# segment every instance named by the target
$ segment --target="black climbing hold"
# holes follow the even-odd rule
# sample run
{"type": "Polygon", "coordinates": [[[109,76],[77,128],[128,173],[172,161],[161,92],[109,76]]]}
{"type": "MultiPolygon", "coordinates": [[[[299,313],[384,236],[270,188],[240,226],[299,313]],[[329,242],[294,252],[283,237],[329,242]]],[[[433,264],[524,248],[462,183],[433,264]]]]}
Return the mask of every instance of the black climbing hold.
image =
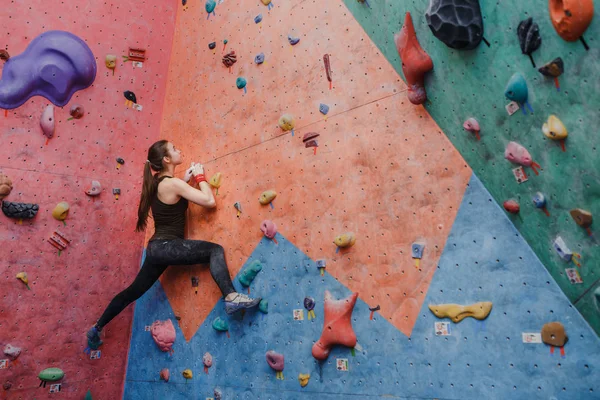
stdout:
{"type": "Polygon", "coordinates": [[[36,204],[26,203],[20,203],[4,201],[2,203],[2,211],[6,216],[10,218],[25,219],[31,219],[35,217],[40,207],[36,204]]]}
{"type": "Polygon", "coordinates": [[[375,311],[379,311],[380,309],[380,305],[375,306],[377,307],[369,307],[369,310],[373,312],[375,311]]]}
{"type": "Polygon", "coordinates": [[[125,161],[123,158],[119,157],[116,158],[117,163],[122,165],[126,162],[125,161]]]}
{"type": "Polygon", "coordinates": [[[137,104],[137,100],[136,96],[133,92],[129,91],[125,91],[124,94],[124,96],[127,100],[132,101],[132,102],[137,104]]]}
{"type": "Polygon", "coordinates": [[[537,23],[534,23],[531,17],[527,19],[520,22],[518,28],[517,32],[519,40],[522,53],[529,56],[534,67],[536,66],[531,54],[540,47],[542,41],[537,23]]]}
{"type": "Polygon", "coordinates": [[[216,48],[216,42],[210,42],[208,46],[211,50],[216,48]]]}
{"type": "Polygon", "coordinates": [[[483,38],[483,23],[479,0],[430,0],[429,6],[425,14],[427,22],[434,36],[451,48],[463,50],[468,50],[476,48],[483,38]]]}
{"type": "Polygon", "coordinates": [[[187,0],[182,0],[182,4],[184,7],[187,3],[187,0]]]}

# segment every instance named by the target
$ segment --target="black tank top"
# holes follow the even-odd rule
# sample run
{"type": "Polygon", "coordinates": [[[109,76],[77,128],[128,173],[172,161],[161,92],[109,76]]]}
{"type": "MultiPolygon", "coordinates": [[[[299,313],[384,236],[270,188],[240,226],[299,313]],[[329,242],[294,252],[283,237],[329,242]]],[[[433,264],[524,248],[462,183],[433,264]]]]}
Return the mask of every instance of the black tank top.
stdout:
{"type": "MultiPolygon", "coordinates": [[[[166,204],[158,199],[158,188],[156,193],[151,203],[151,208],[155,226],[155,232],[150,240],[163,239],[184,239],[186,214],[188,206],[188,200],[182,197],[176,204],[166,204]]],[[[166,178],[172,178],[169,176],[159,177],[157,185],[166,178]]]]}

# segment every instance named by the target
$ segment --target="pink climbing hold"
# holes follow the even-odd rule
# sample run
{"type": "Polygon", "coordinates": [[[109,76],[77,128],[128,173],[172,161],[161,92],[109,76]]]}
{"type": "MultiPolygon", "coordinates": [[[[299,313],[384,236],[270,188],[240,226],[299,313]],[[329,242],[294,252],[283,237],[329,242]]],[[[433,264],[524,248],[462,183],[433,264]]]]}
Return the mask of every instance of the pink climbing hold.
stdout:
{"type": "Polygon", "coordinates": [[[21,348],[14,346],[10,344],[6,344],[3,350],[4,354],[12,361],[16,360],[19,356],[21,353],[21,348]]]}
{"type": "Polygon", "coordinates": [[[163,381],[168,382],[170,377],[170,373],[168,368],[167,368],[160,370],[160,379],[165,380],[163,381]]]}
{"type": "Polygon", "coordinates": [[[266,360],[270,367],[274,370],[278,372],[283,371],[284,369],[284,355],[276,352],[272,350],[271,350],[266,353],[266,360]]]}
{"type": "Polygon", "coordinates": [[[42,115],[40,123],[42,129],[43,135],[50,139],[54,136],[55,131],[55,127],[54,106],[49,104],[45,109],[42,115]]]}
{"type": "Polygon", "coordinates": [[[480,134],[479,136],[480,128],[478,121],[474,118],[468,118],[463,124],[463,128],[468,131],[474,133],[476,136],[477,140],[480,140],[480,134]]]}
{"type": "Polygon", "coordinates": [[[504,153],[505,158],[513,163],[528,167],[531,167],[536,175],[540,175],[539,174],[536,168],[540,168],[540,165],[533,161],[531,156],[529,152],[521,145],[511,140],[507,146],[504,153]]]}
{"type": "Polygon", "coordinates": [[[212,366],[213,362],[212,355],[208,352],[206,352],[203,357],[204,371],[207,375],[208,373],[208,369],[212,366]]]}
{"type": "Polygon", "coordinates": [[[263,233],[267,238],[272,239],[274,238],[277,232],[277,228],[274,222],[273,222],[269,220],[264,220],[261,224],[261,228],[260,228],[263,233]]]}
{"type": "Polygon", "coordinates": [[[341,345],[352,348],[356,347],[357,339],[352,327],[351,320],[352,313],[359,293],[355,293],[344,299],[334,300],[330,292],[326,290],[325,294],[324,313],[324,326],[320,339],[312,346],[312,354],[315,359],[320,360],[326,360],[331,350],[334,345],[341,345]]]}
{"type": "Polygon", "coordinates": [[[172,353],[173,351],[172,347],[176,338],[176,334],[174,326],[171,320],[169,319],[165,321],[156,321],[152,324],[151,329],[151,333],[153,338],[160,350],[164,352],[168,352],[172,353]]]}

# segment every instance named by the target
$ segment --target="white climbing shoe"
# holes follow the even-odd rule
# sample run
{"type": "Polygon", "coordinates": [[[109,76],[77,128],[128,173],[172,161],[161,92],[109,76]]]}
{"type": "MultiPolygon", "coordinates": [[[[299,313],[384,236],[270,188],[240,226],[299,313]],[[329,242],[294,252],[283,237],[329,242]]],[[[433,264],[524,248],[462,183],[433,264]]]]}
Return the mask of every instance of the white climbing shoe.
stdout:
{"type": "Polygon", "coordinates": [[[231,301],[225,301],[226,314],[232,314],[242,309],[247,309],[252,308],[258,306],[262,298],[257,298],[253,299],[245,295],[240,293],[236,293],[234,297],[231,301]]]}

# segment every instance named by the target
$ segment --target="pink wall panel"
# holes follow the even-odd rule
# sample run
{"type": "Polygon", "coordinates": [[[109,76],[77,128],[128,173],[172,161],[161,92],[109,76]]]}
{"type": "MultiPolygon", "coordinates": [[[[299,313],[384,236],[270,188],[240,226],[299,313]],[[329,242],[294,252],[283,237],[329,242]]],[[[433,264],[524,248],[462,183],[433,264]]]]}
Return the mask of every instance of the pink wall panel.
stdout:
{"type": "Polygon", "coordinates": [[[0,14],[1,46],[14,56],[22,52],[34,37],[49,30],[64,30],[79,36],[89,45],[97,60],[98,74],[92,87],[77,93],[63,109],[56,107],[57,135],[46,144],[38,124],[42,111],[49,102],[43,98],[33,98],[19,108],[9,111],[7,118],[0,110],[0,171],[13,179],[14,190],[6,201],[33,202],[41,206],[36,218],[21,224],[0,214],[0,278],[2,290],[0,301],[0,345],[8,343],[24,348],[22,355],[6,369],[0,370],[0,380],[12,382],[12,388],[0,395],[15,399],[50,398],[49,387],[38,389],[37,373],[48,367],[59,367],[65,371],[60,398],[82,398],[89,388],[97,399],[117,399],[122,391],[132,312],[131,307],[106,328],[108,345],[102,346],[101,360],[91,360],[83,352],[85,345],[84,334],[116,293],[130,283],[139,267],[143,235],[134,233],[142,170],[147,147],[158,138],[175,17],[175,1],[140,1],[133,3],[114,2],[18,1],[12,0],[0,14]],[[133,68],[131,63],[119,63],[114,77],[104,66],[105,54],[125,55],[129,46],[146,48],[148,58],[142,68],[133,68]],[[47,240],[57,227],[71,239],[71,246],[59,256],[47,240]],[[64,200],[71,204],[71,210],[65,226],[52,218],[51,211],[57,203],[64,200]],[[133,90],[144,109],[140,112],[124,106],[124,90],[133,90]],[[83,192],[93,179],[100,181],[105,192],[96,199],[89,198],[83,192]],[[69,107],[75,103],[83,105],[87,113],[81,120],[67,121],[69,107]],[[31,292],[14,277],[20,271],[26,272],[30,280],[31,292]],[[123,194],[116,201],[111,192],[113,187],[119,187],[123,194]],[[116,169],[115,157],[124,157],[126,164],[116,169]]]}

